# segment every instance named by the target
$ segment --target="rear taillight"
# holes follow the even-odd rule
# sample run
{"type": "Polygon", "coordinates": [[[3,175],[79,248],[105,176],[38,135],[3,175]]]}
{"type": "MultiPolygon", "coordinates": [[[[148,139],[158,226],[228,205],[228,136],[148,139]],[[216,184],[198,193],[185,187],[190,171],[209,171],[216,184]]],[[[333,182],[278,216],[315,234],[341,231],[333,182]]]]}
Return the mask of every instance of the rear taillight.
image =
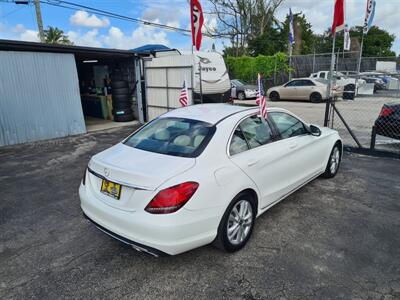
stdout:
{"type": "Polygon", "coordinates": [[[382,117],[386,117],[389,116],[394,113],[394,109],[393,108],[383,107],[380,113],[381,118],[382,117]]]}
{"type": "Polygon", "coordinates": [[[82,184],[85,185],[86,177],[87,168],[85,168],[82,180],[82,184]]]}
{"type": "Polygon", "coordinates": [[[196,191],[199,185],[197,182],[186,182],[181,184],[177,185],[161,190],[150,202],[146,207],[145,210],[150,213],[155,214],[167,214],[175,212],[181,208],[193,195],[196,191]]]}

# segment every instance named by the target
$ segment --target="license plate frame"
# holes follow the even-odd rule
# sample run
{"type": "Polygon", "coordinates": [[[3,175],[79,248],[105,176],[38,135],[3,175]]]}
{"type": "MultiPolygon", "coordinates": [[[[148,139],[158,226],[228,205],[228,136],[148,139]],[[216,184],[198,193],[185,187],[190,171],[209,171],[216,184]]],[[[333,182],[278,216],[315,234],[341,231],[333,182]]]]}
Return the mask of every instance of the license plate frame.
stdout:
{"type": "Polygon", "coordinates": [[[121,193],[122,187],[121,185],[112,181],[106,179],[102,179],[101,185],[100,192],[116,200],[120,200],[121,193]]]}

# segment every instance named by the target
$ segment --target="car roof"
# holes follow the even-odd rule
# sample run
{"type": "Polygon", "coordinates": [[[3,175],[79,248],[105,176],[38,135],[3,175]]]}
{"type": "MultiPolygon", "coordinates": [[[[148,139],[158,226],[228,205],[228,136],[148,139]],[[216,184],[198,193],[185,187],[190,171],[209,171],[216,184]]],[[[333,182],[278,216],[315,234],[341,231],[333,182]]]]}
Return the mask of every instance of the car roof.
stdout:
{"type": "MultiPolygon", "coordinates": [[[[191,105],[186,107],[180,108],[175,109],[164,114],[159,117],[162,118],[184,118],[202,121],[212,124],[215,124],[228,117],[245,112],[250,112],[248,113],[259,111],[257,106],[248,107],[236,105],[217,103],[214,104],[205,104],[191,105]]],[[[282,109],[274,108],[268,108],[268,111],[282,111],[282,109]]]]}

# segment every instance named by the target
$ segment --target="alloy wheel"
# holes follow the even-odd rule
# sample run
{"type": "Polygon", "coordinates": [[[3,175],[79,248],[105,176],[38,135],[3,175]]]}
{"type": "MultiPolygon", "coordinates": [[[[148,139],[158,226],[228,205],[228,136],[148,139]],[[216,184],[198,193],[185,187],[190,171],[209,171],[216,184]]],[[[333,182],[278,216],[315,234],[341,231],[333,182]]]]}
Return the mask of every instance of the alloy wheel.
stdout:
{"type": "Polygon", "coordinates": [[[230,243],[234,245],[237,245],[245,241],[249,234],[250,233],[253,221],[253,211],[251,203],[247,200],[239,200],[233,207],[229,215],[227,226],[227,236],[230,243]]]}
{"type": "Polygon", "coordinates": [[[338,148],[336,147],[335,147],[332,152],[330,160],[330,170],[332,174],[335,174],[338,168],[340,161],[340,152],[338,148]]]}

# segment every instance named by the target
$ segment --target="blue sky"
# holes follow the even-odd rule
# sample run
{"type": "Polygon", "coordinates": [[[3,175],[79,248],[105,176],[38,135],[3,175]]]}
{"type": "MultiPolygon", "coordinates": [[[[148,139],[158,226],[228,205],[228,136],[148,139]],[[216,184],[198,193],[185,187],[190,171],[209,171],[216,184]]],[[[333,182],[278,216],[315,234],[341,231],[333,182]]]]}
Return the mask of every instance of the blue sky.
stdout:
{"type": "MultiPolygon", "coordinates": [[[[126,49],[133,48],[149,43],[159,43],[183,50],[190,50],[191,37],[170,31],[110,18],[90,14],[84,11],[75,11],[42,4],[42,11],[44,26],[55,26],[64,30],[75,44],[80,45],[126,49]]],[[[188,0],[69,0],[76,3],[110,11],[124,15],[184,28],[189,28],[188,0]]],[[[7,39],[29,40],[33,41],[37,40],[37,28],[33,4],[26,6],[17,6],[16,4],[0,2],[0,38],[7,39]]],[[[277,12],[278,19],[283,20],[290,6],[294,13],[303,12],[311,23],[314,31],[321,32],[331,25],[333,6],[334,0],[285,0],[277,12]]],[[[374,23],[379,26],[398,36],[393,48],[399,55],[400,51],[400,23],[397,19],[400,15],[400,0],[377,0],[377,9],[374,23]]],[[[350,26],[363,24],[366,0],[347,0],[346,14],[347,22],[350,26]]],[[[214,42],[218,49],[222,49],[222,41],[205,38],[202,49],[208,50],[214,42]]],[[[217,26],[217,20],[209,15],[205,15],[206,22],[210,28],[217,26]]],[[[207,9],[207,0],[202,0],[203,8],[207,9]]]]}

